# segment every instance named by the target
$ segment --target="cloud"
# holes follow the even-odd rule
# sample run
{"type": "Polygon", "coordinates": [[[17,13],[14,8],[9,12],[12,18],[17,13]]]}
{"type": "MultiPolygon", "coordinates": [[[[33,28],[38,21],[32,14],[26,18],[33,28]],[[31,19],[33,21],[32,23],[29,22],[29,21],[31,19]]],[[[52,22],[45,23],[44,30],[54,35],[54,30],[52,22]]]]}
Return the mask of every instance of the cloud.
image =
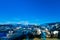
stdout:
{"type": "Polygon", "coordinates": [[[28,25],[30,23],[27,21],[19,21],[21,22],[17,22],[17,24],[21,24],[28,25]]]}
{"type": "Polygon", "coordinates": [[[28,25],[30,23],[27,21],[18,21],[20,22],[12,21],[5,21],[7,22],[0,23],[1,24],[21,24],[28,25]]]}
{"type": "Polygon", "coordinates": [[[21,24],[28,25],[29,24],[34,25],[38,25],[38,23],[40,20],[39,19],[35,19],[27,20],[22,20],[18,18],[12,18],[12,20],[4,21],[6,22],[0,23],[1,24],[21,24]]]}

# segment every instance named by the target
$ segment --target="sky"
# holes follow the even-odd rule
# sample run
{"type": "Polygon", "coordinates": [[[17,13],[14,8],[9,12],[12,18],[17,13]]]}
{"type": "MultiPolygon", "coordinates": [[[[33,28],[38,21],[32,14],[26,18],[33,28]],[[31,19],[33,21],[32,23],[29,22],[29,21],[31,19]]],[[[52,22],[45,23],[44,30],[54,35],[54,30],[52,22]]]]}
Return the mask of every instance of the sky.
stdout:
{"type": "Polygon", "coordinates": [[[60,0],[0,0],[0,23],[6,23],[7,21],[7,23],[11,22],[16,23],[18,22],[22,23],[26,22],[24,23],[33,23],[40,24],[54,22],[60,22],[60,0]]]}

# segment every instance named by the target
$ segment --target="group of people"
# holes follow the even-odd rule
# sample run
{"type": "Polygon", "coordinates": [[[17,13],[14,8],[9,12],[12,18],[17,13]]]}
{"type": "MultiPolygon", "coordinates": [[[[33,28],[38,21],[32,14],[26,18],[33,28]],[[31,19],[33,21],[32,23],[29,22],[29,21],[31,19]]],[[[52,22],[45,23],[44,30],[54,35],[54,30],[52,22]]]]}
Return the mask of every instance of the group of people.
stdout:
{"type": "MultiPolygon", "coordinates": [[[[26,40],[30,40],[29,37],[28,33],[29,35],[29,33],[33,34],[33,36],[36,34],[42,36],[40,37],[42,40],[46,40],[46,35],[51,33],[49,31],[47,28],[47,27],[44,26],[40,28],[40,26],[36,27],[38,26],[33,26],[27,27],[26,25],[27,28],[23,28],[22,26],[18,26],[20,27],[13,28],[10,30],[8,30],[7,36],[8,38],[11,34],[11,36],[15,34],[19,36],[19,33],[20,35],[21,33],[20,38],[22,34],[23,36],[25,33],[26,40]],[[16,34],[17,32],[18,34],[16,34]],[[24,31],[25,30],[27,31],[24,31]]],[[[58,39],[60,39],[60,31],[58,30],[59,31],[58,34],[58,39]]],[[[25,25],[23,26],[25,27],[25,25]]],[[[32,38],[31,40],[33,40],[32,38]]]]}

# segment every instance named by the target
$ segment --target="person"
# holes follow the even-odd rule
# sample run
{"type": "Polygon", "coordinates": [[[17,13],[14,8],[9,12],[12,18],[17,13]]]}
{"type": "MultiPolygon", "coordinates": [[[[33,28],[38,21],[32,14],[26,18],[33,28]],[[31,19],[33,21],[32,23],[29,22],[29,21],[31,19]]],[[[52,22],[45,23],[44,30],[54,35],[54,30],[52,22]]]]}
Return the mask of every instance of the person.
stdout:
{"type": "Polygon", "coordinates": [[[46,40],[46,28],[44,26],[41,31],[41,36],[42,40],[46,40]]]}
{"type": "Polygon", "coordinates": [[[24,33],[26,36],[26,40],[29,40],[28,31],[29,30],[25,30],[24,33]]]}
{"type": "Polygon", "coordinates": [[[46,40],[46,33],[47,32],[43,31],[42,30],[41,35],[42,40],[46,40]]]}
{"type": "Polygon", "coordinates": [[[60,31],[59,29],[58,36],[58,40],[60,40],[60,31]]]}

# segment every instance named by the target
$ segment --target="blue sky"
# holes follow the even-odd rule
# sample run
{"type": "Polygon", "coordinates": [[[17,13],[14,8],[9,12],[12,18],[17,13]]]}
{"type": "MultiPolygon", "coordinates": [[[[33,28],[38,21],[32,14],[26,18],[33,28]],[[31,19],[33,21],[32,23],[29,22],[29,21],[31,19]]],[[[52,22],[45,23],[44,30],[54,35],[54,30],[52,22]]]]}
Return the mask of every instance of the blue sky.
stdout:
{"type": "Polygon", "coordinates": [[[11,22],[24,22],[35,23],[39,24],[43,23],[56,22],[60,22],[60,1],[58,0],[0,0],[0,23],[11,22]]]}

